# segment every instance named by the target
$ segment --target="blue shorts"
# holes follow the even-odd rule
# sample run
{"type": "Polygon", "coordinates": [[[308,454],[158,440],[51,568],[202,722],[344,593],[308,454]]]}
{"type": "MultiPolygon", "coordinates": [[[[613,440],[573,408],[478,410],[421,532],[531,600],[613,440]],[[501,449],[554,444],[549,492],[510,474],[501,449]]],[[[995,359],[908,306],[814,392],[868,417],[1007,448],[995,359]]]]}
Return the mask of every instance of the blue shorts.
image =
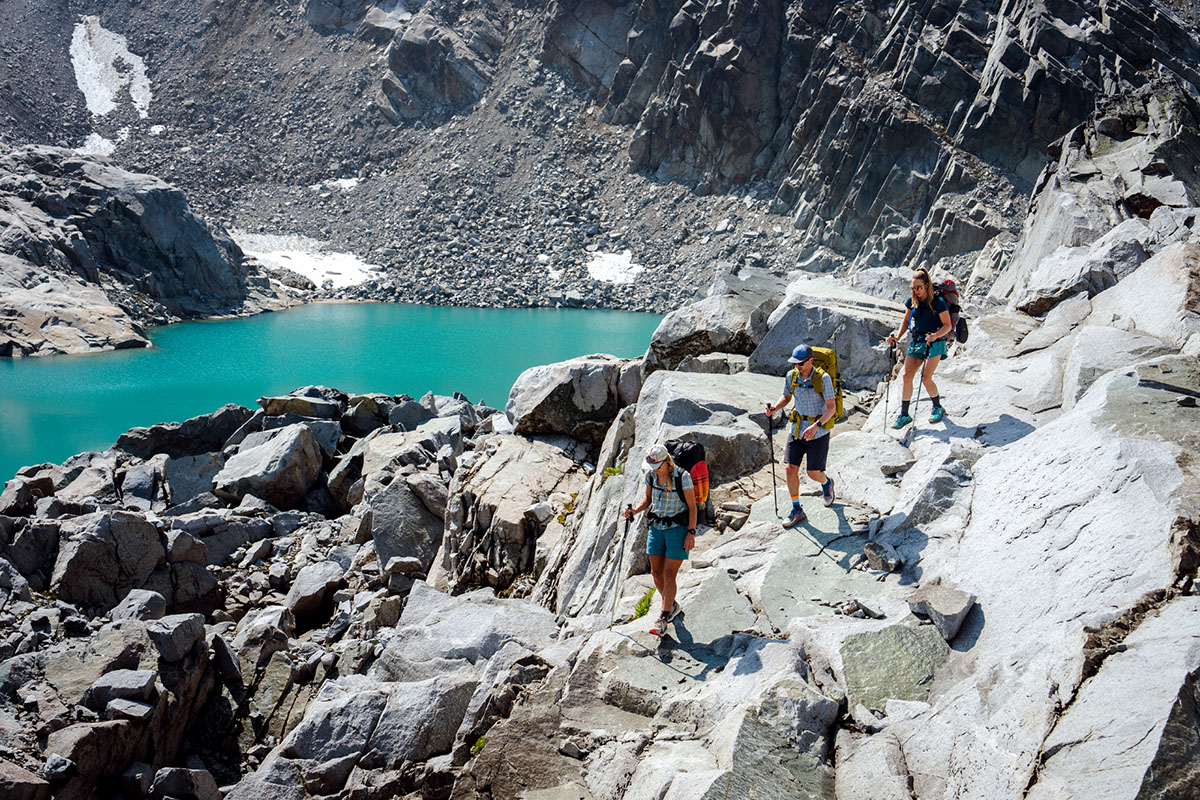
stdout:
{"type": "Polygon", "coordinates": [[[924,340],[924,333],[918,337],[915,335],[910,343],[907,352],[907,356],[919,359],[925,359],[946,356],[947,350],[947,343],[945,338],[937,340],[929,345],[924,340]]]}
{"type": "Polygon", "coordinates": [[[664,555],[668,558],[680,561],[687,560],[690,554],[683,548],[688,528],[681,525],[665,528],[649,527],[646,551],[647,555],[664,555]]]}

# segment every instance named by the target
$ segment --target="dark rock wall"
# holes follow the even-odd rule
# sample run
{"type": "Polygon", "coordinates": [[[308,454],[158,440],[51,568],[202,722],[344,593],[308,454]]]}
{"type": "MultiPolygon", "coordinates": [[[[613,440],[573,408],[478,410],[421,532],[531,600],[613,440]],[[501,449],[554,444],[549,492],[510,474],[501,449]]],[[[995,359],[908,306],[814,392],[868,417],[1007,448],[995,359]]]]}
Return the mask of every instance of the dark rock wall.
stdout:
{"type": "Polygon", "coordinates": [[[829,269],[853,257],[866,266],[939,259],[976,251],[1000,231],[1014,229],[1004,206],[1019,204],[1046,163],[1053,143],[1092,112],[1098,99],[1168,76],[1198,91],[1200,44],[1182,21],[1153,3],[1032,0],[880,3],[784,2],[780,0],[643,1],[619,7],[601,0],[561,0],[550,7],[543,57],[589,85],[605,103],[608,120],[633,126],[629,165],[663,180],[692,183],[700,193],[727,191],[741,184],[764,181],[775,197],[774,210],[792,215],[795,227],[804,230],[815,269],[829,269]]]}

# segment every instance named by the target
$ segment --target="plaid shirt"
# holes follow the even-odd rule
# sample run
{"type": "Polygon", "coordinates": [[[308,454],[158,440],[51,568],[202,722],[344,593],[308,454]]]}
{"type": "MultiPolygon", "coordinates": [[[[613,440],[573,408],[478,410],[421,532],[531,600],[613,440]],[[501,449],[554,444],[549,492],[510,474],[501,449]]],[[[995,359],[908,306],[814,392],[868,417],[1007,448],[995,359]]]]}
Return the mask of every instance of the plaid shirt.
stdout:
{"type": "MultiPolygon", "coordinates": [[[[675,490],[673,475],[669,479],[669,484],[665,487],[659,484],[654,471],[647,471],[645,479],[646,485],[652,488],[650,512],[659,517],[668,518],[688,510],[686,504],[675,490]]],[[[685,491],[694,488],[692,480],[687,471],[682,470],[677,467],[675,474],[681,476],[681,486],[685,491]]],[[[650,525],[657,528],[675,527],[676,523],[657,523],[651,520],[650,525]]]]}
{"type": "MultiPolygon", "coordinates": [[[[834,398],[834,390],[832,380],[827,373],[823,373],[823,382],[824,398],[812,387],[812,379],[816,369],[806,380],[797,374],[798,382],[793,396],[792,384],[793,373],[798,372],[798,367],[791,370],[785,375],[784,395],[793,397],[793,406],[796,413],[802,416],[819,417],[825,413],[827,398],[834,398]]],[[[798,423],[793,421],[789,430],[789,436],[795,438],[811,423],[803,420],[798,423]]],[[[819,427],[813,438],[818,438],[829,433],[828,429],[819,427]]]]}

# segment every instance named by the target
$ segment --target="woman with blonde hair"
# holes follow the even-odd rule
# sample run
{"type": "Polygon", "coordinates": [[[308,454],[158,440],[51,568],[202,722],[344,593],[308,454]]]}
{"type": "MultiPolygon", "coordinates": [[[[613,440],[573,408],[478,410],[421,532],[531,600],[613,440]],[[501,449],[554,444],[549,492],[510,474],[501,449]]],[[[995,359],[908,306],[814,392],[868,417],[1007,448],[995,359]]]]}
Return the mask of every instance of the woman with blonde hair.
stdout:
{"type": "Polygon", "coordinates": [[[889,345],[900,339],[911,326],[912,336],[904,363],[901,413],[891,427],[901,429],[914,421],[909,411],[914,377],[921,368],[922,383],[931,399],[933,407],[929,422],[934,423],[941,421],[945,414],[938,388],[932,377],[941,358],[947,354],[947,335],[953,330],[949,307],[945,300],[936,294],[928,270],[921,266],[914,271],[911,286],[912,295],[905,303],[907,309],[898,332],[887,339],[889,345]]]}
{"type": "Polygon", "coordinates": [[[651,447],[645,458],[645,494],[642,502],[635,507],[628,506],[625,511],[625,519],[632,519],[634,514],[649,509],[649,524],[646,551],[649,558],[655,587],[661,599],[661,611],[653,631],[660,636],[665,634],[667,626],[681,611],[675,599],[677,589],[676,578],[681,565],[695,545],[697,518],[697,505],[692,481],[688,472],[676,467],[665,445],[658,443],[651,447]]]}

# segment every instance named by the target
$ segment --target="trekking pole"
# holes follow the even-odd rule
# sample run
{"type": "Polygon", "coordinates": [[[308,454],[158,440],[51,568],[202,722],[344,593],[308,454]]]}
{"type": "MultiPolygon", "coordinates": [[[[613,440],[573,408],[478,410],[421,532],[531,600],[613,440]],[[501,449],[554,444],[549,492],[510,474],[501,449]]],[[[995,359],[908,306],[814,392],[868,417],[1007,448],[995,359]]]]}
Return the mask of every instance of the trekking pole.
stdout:
{"type": "MultiPolygon", "coordinates": [[[[923,384],[925,369],[927,364],[929,343],[927,341],[924,346],[921,368],[920,381],[917,387],[916,401],[913,405],[912,409],[914,413],[913,420],[911,424],[910,432],[915,434],[917,417],[916,415],[919,402],[920,394],[923,384]]],[[[911,442],[911,435],[908,440],[911,442]]]]}
{"type": "Polygon", "coordinates": [[[772,433],[773,425],[773,415],[767,414],[767,435],[770,458],[772,477],[772,494],[776,518],[778,519],[779,515],[777,491],[777,482],[775,466],[775,458],[773,437],[772,433]]]}
{"type": "MultiPolygon", "coordinates": [[[[615,576],[614,593],[614,597],[612,607],[610,614],[610,626],[615,623],[615,611],[620,598],[621,585],[623,581],[622,577],[624,558],[624,547],[632,520],[631,515],[625,515],[624,528],[619,545],[618,556],[618,568],[615,576]]],[[[632,505],[627,503],[626,510],[632,513],[632,505]]]]}
{"type": "Polygon", "coordinates": [[[885,380],[885,400],[883,414],[884,422],[886,426],[890,394],[890,386],[893,376],[892,374],[895,366],[895,343],[889,344],[889,366],[885,380]]]}

